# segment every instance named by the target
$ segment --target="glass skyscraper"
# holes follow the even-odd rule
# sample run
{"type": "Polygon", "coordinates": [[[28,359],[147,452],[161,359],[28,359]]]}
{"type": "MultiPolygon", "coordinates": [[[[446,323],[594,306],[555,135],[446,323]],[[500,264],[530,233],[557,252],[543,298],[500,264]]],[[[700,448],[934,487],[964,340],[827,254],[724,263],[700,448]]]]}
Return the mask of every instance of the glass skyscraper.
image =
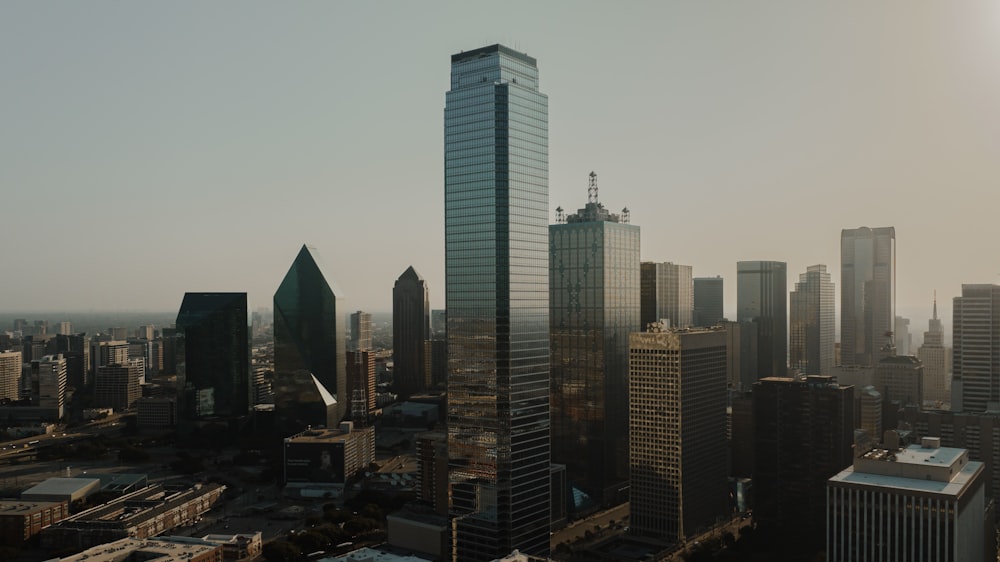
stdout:
{"type": "Polygon", "coordinates": [[[319,425],[334,426],[342,420],[348,411],[345,342],[345,336],[343,295],[324,271],[315,248],[303,245],[274,295],[275,408],[278,416],[301,429],[306,425],[319,425]]]}
{"type": "Polygon", "coordinates": [[[566,465],[569,482],[583,494],[574,493],[574,506],[581,511],[589,506],[621,503],[628,500],[628,333],[640,331],[640,228],[625,223],[619,215],[610,213],[597,201],[596,186],[592,184],[591,198],[585,207],[549,228],[550,248],[550,317],[552,360],[551,403],[553,462],[566,465]]]}
{"type": "Polygon", "coordinates": [[[803,374],[814,375],[829,375],[834,367],[835,339],[835,287],[825,265],[814,265],[808,267],[805,273],[800,274],[799,282],[795,284],[795,288],[790,294],[790,367],[803,374]]]}
{"type": "Polygon", "coordinates": [[[247,293],[186,293],[176,319],[177,341],[178,416],[180,425],[207,417],[234,417],[248,414],[252,403],[252,391],[249,381],[249,339],[247,293]]]}
{"type": "Polygon", "coordinates": [[[491,560],[508,554],[515,548],[530,554],[546,554],[549,549],[550,494],[548,227],[548,166],[547,97],[539,92],[536,59],[500,45],[494,45],[451,56],[451,89],[445,96],[445,213],[448,368],[448,442],[451,477],[455,561],[491,560]]]}
{"type": "Polygon", "coordinates": [[[430,339],[430,314],[429,295],[426,282],[414,268],[410,265],[396,281],[393,288],[393,380],[396,391],[404,398],[427,388],[428,384],[424,360],[425,341],[430,339]]]}
{"type": "Polygon", "coordinates": [[[752,338],[756,331],[756,372],[751,376],[741,372],[741,380],[754,380],[770,376],[785,376],[787,372],[788,340],[787,288],[787,266],[785,262],[769,261],[742,261],[737,263],[737,320],[741,325],[741,338],[752,338]]]}
{"type": "Polygon", "coordinates": [[[843,229],[841,236],[841,365],[875,366],[878,362],[881,348],[889,343],[895,322],[895,227],[868,228],[862,227],[855,229],[843,229]]]}

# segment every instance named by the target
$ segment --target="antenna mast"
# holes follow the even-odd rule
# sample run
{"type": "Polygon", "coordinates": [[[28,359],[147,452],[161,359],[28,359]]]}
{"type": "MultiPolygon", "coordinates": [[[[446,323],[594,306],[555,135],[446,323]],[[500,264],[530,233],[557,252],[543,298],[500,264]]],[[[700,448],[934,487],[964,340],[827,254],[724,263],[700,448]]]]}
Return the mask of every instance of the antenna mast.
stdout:
{"type": "Polygon", "coordinates": [[[596,182],[596,173],[592,171],[589,175],[588,199],[588,203],[598,203],[598,190],[596,182]]]}

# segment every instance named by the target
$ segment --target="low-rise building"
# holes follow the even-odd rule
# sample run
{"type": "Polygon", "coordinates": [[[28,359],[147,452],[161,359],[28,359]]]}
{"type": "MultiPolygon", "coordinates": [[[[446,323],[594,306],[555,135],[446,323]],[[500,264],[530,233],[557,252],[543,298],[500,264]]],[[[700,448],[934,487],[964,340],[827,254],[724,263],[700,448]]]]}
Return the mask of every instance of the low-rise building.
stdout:
{"type": "Polygon", "coordinates": [[[137,423],[139,428],[167,428],[176,426],[176,399],[169,397],[141,397],[135,401],[134,405],[137,412],[137,423]]]}
{"type": "Polygon", "coordinates": [[[19,546],[41,531],[41,529],[61,520],[69,515],[68,503],[64,501],[52,502],[41,502],[6,500],[0,502],[0,540],[4,545],[13,546],[19,546]]]}
{"type": "Polygon", "coordinates": [[[289,491],[308,495],[307,490],[318,490],[320,495],[337,494],[347,482],[359,475],[374,461],[374,427],[355,428],[352,422],[342,422],[339,429],[311,429],[284,439],[284,480],[289,491]]]}
{"type": "Polygon", "coordinates": [[[220,562],[224,561],[222,545],[190,537],[164,537],[149,539],[138,539],[129,537],[92,547],[75,555],[57,559],[61,562],[122,562],[126,561],[165,562],[181,560],[185,562],[220,562]]]}
{"type": "Polygon", "coordinates": [[[262,533],[260,531],[250,534],[220,535],[214,534],[201,537],[205,541],[222,546],[223,561],[228,562],[255,558],[262,552],[262,533]]]}
{"type": "Polygon", "coordinates": [[[100,490],[101,482],[99,478],[67,478],[57,477],[48,479],[37,485],[22,492],[21,499],[27,501],[65,502],[70,505],[75,501],[81,500],[100,490]]]}

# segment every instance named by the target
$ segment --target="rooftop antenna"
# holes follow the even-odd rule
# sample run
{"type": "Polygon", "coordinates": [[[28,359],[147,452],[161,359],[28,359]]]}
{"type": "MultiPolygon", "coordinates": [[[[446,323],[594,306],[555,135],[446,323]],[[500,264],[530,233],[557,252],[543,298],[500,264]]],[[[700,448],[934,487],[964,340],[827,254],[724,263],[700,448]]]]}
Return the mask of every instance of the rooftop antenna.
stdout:
{"type": "Polygon", "coordinates": [[[933,312],[933,319],[937,320],[937,313],[936,292],[936,288],[934,291],[933,312]]]}
{"type": "Polygon", "coordinates": [[[622,209],[622,213],[621,217],[622,223],[627,224],[631,223],[630,222],[630,213],[629,208],[625,207],[622,209]]]}
{"type": "Polygon", "coordinates": [[[560,206],[556,208],[557,217],[556,218],[558,224],[566,223],[565,222],[565,218],[564,209],[560,206]]]}
{"type": "Polygon", "coordinates": [[[598,190],[596,182],[596,173],[592,171],[589,175],[588,199],[588,203],[598,203],[598,190]]]}

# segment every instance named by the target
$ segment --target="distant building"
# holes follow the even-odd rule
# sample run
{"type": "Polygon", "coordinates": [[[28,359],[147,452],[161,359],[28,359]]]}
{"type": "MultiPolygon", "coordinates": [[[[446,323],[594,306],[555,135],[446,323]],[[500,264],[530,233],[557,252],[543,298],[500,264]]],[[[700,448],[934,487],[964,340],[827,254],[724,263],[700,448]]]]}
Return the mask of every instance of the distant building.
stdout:
{"type": "Polygon", "coordinates": [[[178,313],[176,323],[178,334],[184,337],[177,346],[178,417],[180,422],[191,422],[210,417],[232,417],[248,415],[252,401],[252,390],[249,383],[249,345],[247,301],[247,293],[186,293],[178,313]]]}
{"type": "Polygon", "coordinates": [[[57,334],[56,339],[56,351],[62,354],[67,361],[67,385],[76,389],[81,389],[89,384],[93,380],[90,376],[90,348],[85,334],[57,334]]]}
{"type": "Polygon", "coordinates": [[[66,361],[60,353],[55,355],[48,355],[32,361],[30,365],[31,372],[32,404],[48,411],[53,421],[62,419],[65,413],[65,396],[67,372],[66,361]]]}
{"type": "Polygon", "coordinates": [[[176,423],[176,399],[168,397],[140,397],[133,403],[137,413],[137,424],[139,428],[165,428],[174,427],[176,423]]]}
{"type": "Polygon", "coordinates": [[[443,430],[418,434],[416,438],[418,469],[419,478],[418,499],[432,506],[435,512],[441,515],[448,515],[448,472],[447,435],[443,430]]]}
{"type": "Polygon", "coordinates": [[[910,319],[895,315],[893,339],[896,349],[897,355],[911,355],[912,343],[912,335],[910,332],[910,319]]]}
{"type": "Polygon", "coordinates": [[[73,333],[72,328],[72,323],[68,321],[60,321],[57,325],[57,335],[69,335],[73,333]]]}
{"type": "Polygon", "coordinates": [[[405,398],[427,388],[424,361],[424,342],[430,338],[430,309],[427,283],[411,265],[400,276],[396,281],[393,288],[393,333],[394,389],[405,398]]]}
{"type": "Polygon", "coordinates": [[[950,395],[947,382],[947,352],[944,346],[942,321],[937,317],[936,294],[935,296],[932,317],[929,321],[928,331],[924,332],[923,342],[917,352],[917,356],[923,365],[923,400],[941,403],[950,403],[950,395]]]}
{"type": "Polygon", "coordinates": [[[641,262],[641,325],[643,330],[649,324],[655,322],[663,322],[667,328],[685,328],[693,325],[694,295],[692,267],[688,265],[680,265],[669,262],[658,263],[652,262],[641,262]]]}
{"type": "Polygon", "coordinates": [[[347,388],[344,312],[344,297],[324,267],[315,248],[303,245],[274,295],[274,365],[275,377],[273,388],[276,414],[290,430],[299,431],[310,425],[334,426],[348,414],[350,397],[347,388]]]}
{"type": "Polygon", "coordinates": [[[987,554],[984,533],[986,513],[983,466],[982,462],[970,461],[968,450],[942,447],[939,438],[924,437],[921,444],[902,448],[891,446],[873,449],[855,458],[853,465],[829,479],[827,497],[828,513],[826,559],[864,562],[880,560],[923,560],[969,562],[983,562],[996,557],[995,547],[987,554]]]}
{"type": "Polygon", "coordinates": [[[680,542],[715,523],[716,518],[728,512],[726,425],[726,337],[722,328],[640,333],[630,334],[629,408],[630,420],[630,525],[633,533],[673,542],[680,542]]]}
{"type": "Polygon", "coordinates": [[[353,351],[364,350],[372,350],[373,340],[372,315],[369,312],[359,311],[350,314],[350,337],[349,350],[353,351]]]}
{"type": "Polygon", "coordinates": [[[348,386],[351,403],[351,419],[357,424],[367,425],[368,418],[376,411],[376,369],[375,365],[376,361],[375,352],[368,350],[362,351],[348,351],[346,357],[348,380],[348,386]]]}
{"type": "Polygon", "coordinates": [[[901,405],[913,404],[922,408],[923,400],[923,366],[916,357],[896,355],[882,358],[876,365],[873,385],[882,395],[884,401],[898,401],[901,405]]]}
{"type": "Polygon", "coordinates": [[[441,386],[447,384],[447,342],[443,339],[435,339],[424,341],[424,363],[425,381],[428,387],[441,386]]]}
{"type": "Polygon", "coordinates": [[[142,393],[140,385],[142,374],[142,360],[130,360],[124,364],[116,365],[107,365],[99,367],[95,376],[94,395],[95,407],[111,408],[118,412],[131,409],[134,403],[140,398],[142,393]]]}
{"type": "Polygon", "coordinates": [[[759,380],[753,387],[753,402],[755,433],[753,483],[754,489],[754,520],[759,530],[787,545],[801,551],[812,552],[823,548],[826,524],[826,481],[852,463],[854,437],[854,408],[853,387],[839,385],[831,376],[809,376],[803,379],[768,377],[759,380]]]}
{"type": "Polygon", "coordinates": [[[841,235],[841,365],[874,366],[879,358],[879,351],[886,340],[886,335],[894,329],[895,309],[895,278],[896,274],[895,253],[896,248],[895,231],[893,227],[874,228],[863,227],[855,229],[843,229],[841,235]]]}
{"type": "Polygon", "coordinates": [[[66,501],[42,502],[10,500],[0,500],[0,540],[4,546],[19,547],[41,531],[41,529],[61,520],[69,515],[69,507],[66,501]]]}
{"type": "Polygon", "coordinates": [[[869,441],[880,444],[883,434],[883,396],[871,385],[859,388],[855,393],[856,403],[856,417],[855,428],[865,432],[869,441]]]}
{"type": "Polygon", "coordinates": [[[124,364],[129,359],[129,349],[127,341],[110,340],[99,340],[95,339],[90,341],[90,354],[89,375],[95,374],[98,368],[105,365],[114,364],[124,364]]]}
{"type": "Polygon", "coordinates": [[[693,321],[695,326],[711,326],[724,321],[724,281],[721,276],[714,277],[698,277],[693,279],[693,321]]]}
{"type": "MultiPolygon", "coordinates": [[[[549,333],[551,356],[550,406],[552,462],[566,466],[566,475],[571,485],[599,506],[627,502],[628,460],[628,338],[630,333],[640,331],[640,227],[626,222],[619,214],[609,212],[599,200],[595,173],[591,171],[587,204],[575,213],[559,217],[559,222],[549,226],[549,333]]],[[[662,269],[671,264],[648,264],[662,269]]]]}
{"type": "Polygon", "coordinates": [[[11,401],[20,399],[19,384],[22,373],[22,351],[0,351],[0,400],[6,399],[11,401]]]}
{"type": "MultiPolygon", "coordinates": [[[[756,370],[750,378],[744,373],[743,378],[757,379],[770,376],[786,376],[788,351],[787,334],[788,319],[787,306],[787,266],[785,262],[769,261],[742,261],[737,263],[737,320],[741,325],[743,338],[752,339],[756,330],[756,350],[756,361],[756,370]]],[[[748,365],[752,363],[750,353],[743,353],[748,365]]]]}
{"type": "Polygon", "coordinates": [[[835,323],[836,319],[835,300],[835,287],[824,265],[814,265],[808,267],[806,272],[800,275],[799,281],[790,295],[790,342],[789,347],[791,368],[800,373],[811,375],[830,375],[834,366],[835,323]]]}

